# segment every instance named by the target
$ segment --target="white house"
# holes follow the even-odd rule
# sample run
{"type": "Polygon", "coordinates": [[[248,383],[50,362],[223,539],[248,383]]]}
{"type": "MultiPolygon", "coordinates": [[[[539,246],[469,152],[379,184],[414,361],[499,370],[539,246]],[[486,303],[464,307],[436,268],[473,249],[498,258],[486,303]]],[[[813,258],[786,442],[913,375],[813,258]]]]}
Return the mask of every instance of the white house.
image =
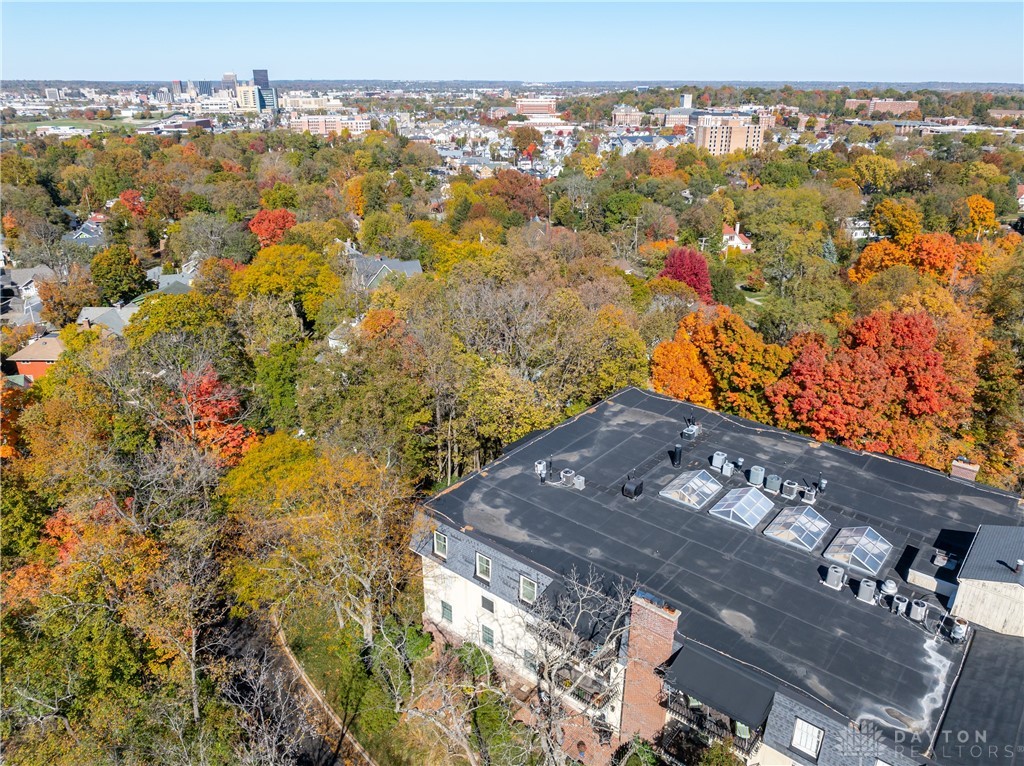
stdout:
{"type": "Polygon", "coordinates": [[[729,249],[738,249],[742,252],[753,252],[753,246],[750,239],[740,232],[740,224],[738,221],[733,228],[723,223],[722,234],[723,240],[722,253],[729,249]]]}

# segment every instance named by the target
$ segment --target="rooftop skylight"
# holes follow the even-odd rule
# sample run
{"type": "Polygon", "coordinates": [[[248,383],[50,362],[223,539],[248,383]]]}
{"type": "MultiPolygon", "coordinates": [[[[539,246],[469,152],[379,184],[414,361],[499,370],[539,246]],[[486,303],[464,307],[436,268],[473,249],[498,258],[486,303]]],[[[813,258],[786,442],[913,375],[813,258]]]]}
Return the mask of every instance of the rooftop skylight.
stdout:
{"type": "Polygon", "coordinates": [[[695,509],[702,509],[722,488],[722,484],[718,481],[705,470],[700,470],[681,474],[660,491],[660,495],[674,501],[695,509]]]}
{"type": "Polygon", "coordinates": [[[882,568],[893,546],[870,526],[842,528],[822,555],[828,560],[876,575],[882,568]]]}
{"type": "Polygon", "coordinates": [[[708,512],[712,515],[740,525],[753,530],[773,507],[772,501],[754,487],[743,487],[731,490],[708,512]]]}
{"type": "Polygon", "coordinates": [[[784,508],[764,531],[764,535],[780,542],[800,548],[810,552],[821,540],[830,527],[830,523],[820,514],[808,505],[784,508]]]}

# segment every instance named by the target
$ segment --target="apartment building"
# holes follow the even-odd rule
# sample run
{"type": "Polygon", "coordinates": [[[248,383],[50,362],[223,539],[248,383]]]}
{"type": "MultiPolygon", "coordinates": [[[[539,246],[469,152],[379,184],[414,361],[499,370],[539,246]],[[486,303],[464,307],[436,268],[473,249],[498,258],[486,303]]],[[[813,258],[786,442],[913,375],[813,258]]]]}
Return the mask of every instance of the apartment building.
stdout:
{"type": "Polygon", "coordinates": [[[697,120],[694,136],[695,144],[699,147],[706,149],[714,156],[726,155],[736,151],[748,150],[754,152],[760,150],[765,126],[754,122],[752,117],[737,115],[700,115],[697,120]]]}
{"type": "Polygon", "coordinates": [[[623,127],[640,127],[644,114],[640,110],[633,106],[624,104],[619,104],[614,107],[612,113],[612,125],[623,127]]]}
{"type": "Polygon", "coordinates": [[[898,116],[909,112],[918,110],[920,103],[916,100],[896,100],[891,98],[883,99],[871,98],[873,99],[846,99],[844,105],[847,110],[859,111],[866,106],[869,115],[879,112],[898,116]]]}
{"type": "Polygon", "coordinates": [[[525,115],[552,115],[556,114],[556,96],[524,96],[516,99],[516,110],[518,114],[525,115]]]}
{"type": "Polygon", "coordinates": [[[599,615],[582,628],[593,648],[553,669],[574,691],[564,702],[579,714],[563,728],[565,752],[585,765],[608,766],[636,733],[679,761],[687,738],[730,741],[737,757],[750,766],[937,766],[1021,765],[1024,751],[1024,640],[1018,633],[1024,596],[1024,520],[1020,497],[972,482],[979,466],[955,462],[952,475],[885,456],[840,448],[630,387],[564,423],[509,447],[504,455],[430,501],[412,546],[423,564],[425,624],[444,642],[474,642],[489,652],[528,713],[553,670],[538,663],[551,633],[538,629],[544,605],[570,589],[574,572],[598,571],[610,582],[631,584],[627,628],[609,653],[599,615]]]}
{"type": "Polygon", "coordinates": [[[327,136],[331,134],[340,135],[345,131],[354,136],[367,132],[371,129],[371,121],[369,116],[361,115],[348,115],[329,114],[325,115],[303,115],[292,120],[289,125],[289,129],[293,132],[301,133],[308,132],[315,135],[327,136]]]}

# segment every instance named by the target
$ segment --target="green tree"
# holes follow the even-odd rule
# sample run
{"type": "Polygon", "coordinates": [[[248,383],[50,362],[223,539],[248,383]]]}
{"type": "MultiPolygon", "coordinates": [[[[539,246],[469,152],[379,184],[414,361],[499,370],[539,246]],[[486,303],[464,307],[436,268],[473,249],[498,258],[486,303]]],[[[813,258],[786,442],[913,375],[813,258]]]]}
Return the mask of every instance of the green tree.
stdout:
{"type": "Polygon", "coordinates": [[[91,278],[99,289],[102,298],[111,304],[133,298],[146,290],[150,285],[138,259],[126,245],[115,245],[97,254],[93,259],[91,265],[91,278]]]}

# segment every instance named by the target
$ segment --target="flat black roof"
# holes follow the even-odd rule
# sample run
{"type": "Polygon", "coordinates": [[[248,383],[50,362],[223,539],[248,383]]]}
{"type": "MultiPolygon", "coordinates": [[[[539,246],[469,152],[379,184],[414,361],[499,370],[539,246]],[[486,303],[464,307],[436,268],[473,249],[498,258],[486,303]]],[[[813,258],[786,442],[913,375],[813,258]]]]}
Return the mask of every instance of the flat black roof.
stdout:
{"type": "Polygon", "coordinates": [[[1024,650],[1024,639],[980,631],[975,636],[939,735],[934,744],[934,758],[941,763],[959,766],[979,766],[986,764],[1013,766],[1024,764],[1024,650]]]}
{"type": "MultiPolygon", "coordinates": [[[[930,740],[965,649],[933,638],[918,625],[877,606],[857,602],[849,588],[836,592],[820,584],[827,562],[820,553],[840,528],[870,525],[894,546],[878,578],[896,578],[902,594],[921,597],[895,573],[906,549],[936,546],[951,535],[974,532],[980,524],[1022,525],[1017,496],[890,457],[844,449],[630,387],[572,419],[509,448],[504,456],[428,503],[441,519],[456,527],[471,526],[472,535],[558,573],[594,564],[608,573],[633,580],[681,611],[677,640],[691,639],[783,685],[804,692],[851,720],[869,720],[884,730],[904,730],[930,740]],[[682,472],[708,467],[712,453],[719,450],[785,478],[811,486],[822,472],[829,485],[813,506],[833,525],[812,553],[772,541],[760,534],[781,508],[801,503],[771,496],[775,506],[753,531],[710,516],[707,511],[720,496],[699,511],[658,496],[658,491],[682,472]],[[553,456],[555,472],[570,467],[587,480],[583,491],[538,483],[534,463],[553,456]],[[636,501],[623,498],[620,487],[629,473],[644,480],[644,492],[636,501]],[[696,416],[703,432],[695,442],[679,439],[688,417],[696,416]],[[684,445],[682,467],[674,470],[667,454],[676,441],[684,445]]],[[[711,472],[727,488],[747,485],[740,473],[728,479],[711,472]]]]}

